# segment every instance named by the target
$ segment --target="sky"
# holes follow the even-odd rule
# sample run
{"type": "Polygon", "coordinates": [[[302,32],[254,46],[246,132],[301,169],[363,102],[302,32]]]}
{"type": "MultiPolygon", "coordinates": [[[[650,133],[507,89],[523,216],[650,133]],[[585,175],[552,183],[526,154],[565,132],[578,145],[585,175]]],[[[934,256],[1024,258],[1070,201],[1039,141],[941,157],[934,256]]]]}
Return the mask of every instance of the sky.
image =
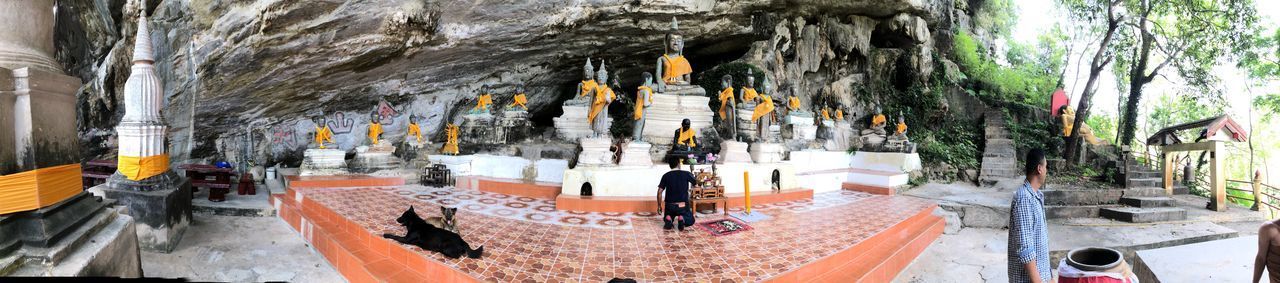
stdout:
{"type": "MultiPolygon", "coordinates": [[[[1062,16],[1033,16],[1037,15],[1063,15],[1056,6],[1053,0],[1015,0],[1019,13],[1018,22],[1013,32],[1014,40],[1026,43],[1034,43],[1038,35],[1052,27],[1062,16]]],[[[1247,108],[1252,96],[1243,72],[1228,64],[1215,69],[1227,87],[1227,100],[1234,118],[1244,119],[1247,114],[1247,108]]],[[[1092,58],[1091,54],[1083,56],[1075,51],[1084,51],[1082,43],[1076,47],[1067,66],[1065,82],[1065,90],[1072,98],[1072,108],[1077,103],[1075,98],[1079,95],[1088,78],[1087,66],[1092,58]]],[[[1117,83],[1112,71],[1109,69],[1104,71],[1098,82],[1098,92],[1094,95],[1092,111],[1117,115],[1119,103],[1117,83]]],[[[1264,19],[1262,22],[1273,29],[1280,26],[1280,1],[1270,0],[1256,0],[1257,9],[1264,19]]],[[[1144,109],[1148,107],[1145,102],[1157,100],[1160,95],[1176,93],[1173,89],[1177,83],[1159,77],[1144,89],[1144,109]]],[[[1173,76],[1173,72],[1166,69],[1163,73],[1173,76]]],[[[1269,88],[1276,88],[1278,84],[1273,81],[1269,88]]],[[[1253,93],[1260,93],[1260,90],[1253,89],[1253,93]]]]}

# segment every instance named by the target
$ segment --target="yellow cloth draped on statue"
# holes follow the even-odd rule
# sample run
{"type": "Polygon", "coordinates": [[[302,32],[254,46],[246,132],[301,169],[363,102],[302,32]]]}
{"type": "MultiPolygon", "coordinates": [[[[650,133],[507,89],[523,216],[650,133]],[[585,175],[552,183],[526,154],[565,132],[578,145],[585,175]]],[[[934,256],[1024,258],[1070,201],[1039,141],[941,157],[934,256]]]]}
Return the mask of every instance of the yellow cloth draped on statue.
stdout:
{"type": "Polygon", "coordinates": [[[459,153],[458,140],[459,130],[458,126],[449,123],[446,127],[446,141],[444,145],[441,150],[444,154],[456,155],[459,153]]]}
{"type": "Polygon", "coordinates": [[[742,98],[744,102],[747,102],[756,101],[758,97],[759,99],[759,95],[754,88],[744,88],[743,98],[742,98]]]}
{"type": "Polygon", "coordinates": [[[663,70],[662,79],[667,83],[673,83],[678,77],[689,74],[693,71],[687,59],[680,55],[673,57],[669,55],[663,55],[663,70]]]}
{"type": "Polygon", "coordinates": [[[588,114],[588,122],[593,123],[598,115],[602,112],[604,108],[609,102],[616,98],[613,90],[607,86],[600,86],[596,88],[596,94],[591,106],[591,108],[588,114]]]}
{"type": "Polygon", "coordinates": [[[314,141],[317,145],[318,143],[318,148],[322,149],[326,149],[325,143],[334,143],[332,136],[332,131],[327,125],[322,128],[320,127],[316,127],[314,141]]]}
{"type": "Polygon", "coordinates": [[[487,110],[492,103],[492,98],[491,94],[484,94],[479,96],[476,106],[471,110],[487,110]]]}
{"type": "Polygon", "coordinates": [[[879,126],[885,124],[887,120],[885,116],[882,114],[877,114],[877,115],[873,117],[871,127],[874,127],[879,126]]]}
{"type": "Polygon", "coordinates": [[[837,109],[836,111],[836,115],[835,116],[837,120],[842,120],[844,119],[844,115],[842,110],[841,109],[837,109]]]}
{"type": "Polygon", "coordinates": [[[760,103],[756,107],[753,112],[752,118],[752,122],[756,122],[759,118],[764,116],[770,114],[775,108],[774,104],[771,98],[767,96],[760,96],[760,103]]]}
{"type": "Polygon", "coordinates": [[[639,120],[643,118],[644,104],[644,100],[646,96],[648,99],[648,103],[652,103],[653,96],[652,90],[650,87],[642,85],[638,87],[634,116],[633,116],[635,120],[639,120]]]}
{"type": "Polygon", "coordinates": [[[163,173],[169,169],[169,156],[165,154],[144,157],[118,156],[118,171],[130,180],[136,181],[145,179],[163,173]]]}
{"type": "Polygon", "coordinates": [[[518,106],[525,110],[527,110],[527,98],[525,94],[521,93],[516,95],[513,98],[513,102],[507,106],[513,108],[516,106],[518,106]]]}
{"type": "Polygon", "coordinates": [[[691,148],[696,147],[695,137],[697,133],[692,128],[686,129],[681,128],[679,134],[678,141],[677,139],[678,144],[687,146],[691,148]]]}
{"type": "Polygon", "coordinates": [[[81,166],[77,164],[64,165],[33,170],[7,175],[0,176],[0,215],[43,208],[55,204],[82,192],[81,166]]]}
{"type": "Polygon", "coordinates": [[[897,125],[896,134],[900,134],[904,133],[907,129],[908,128],[906,124],[904,122],[902,123],[898,123],[897,125]]]}
{"type": "MultiPolygon", "coordinates": [[[[1074,125],[1073,125],[1075,116],[1073,110],[1067,107],[1060,116],[1061,122],[1063,126],[1063,131],[1062,133],[1063,137],[1069,137],[1072,132],[1074,125]]],[[[1086,124],[1082,124],[1082,128],[1079,135],[1087,142],[1094,145],[1100,144],[1102,142],[1093,135],[1091,128],[1086,124]]]]}
{"type": "Polygon", "coordinates": [[[371,142],[370,146],[371,145],[375,145],[379,143],[379,137],[382,132],[382,125],[378,123],[374,122],[370,124],[368,130],[368,137],[371,142]]]}
{"type": "Polygon", "coordinates": [[[722,90],[719,95],[719,99],[721,103],[720,105],[719,112],[718,112],[722,120],[726,118],[726,105],[732,105],[729,103],[734,103],[734,93],[732,87],[729,87],[722,90]]]}
{"type": "Polygon", "coordinates": [[[408,129],[408,135],[415,137],[417,142],[420,143],[422,142],[422,134],[419,125],[416,123],[410,123],[408,129]]]}
{"type": "Polygon", "coordinates": [[[827,120],[831,120],[830,114],[828,109],[827,108],[823,108],[821,112],[821,114],[822,120],[826,121],[827,120]]]}
{"type": "Polygon", "coordinates": [[[791,96],[788,101],[788,104],[789,110],[795,111],[793,110],[799,110],[801,106],[801,103],[797,96],[791,96]]]}
{"type": "Polygon", "coordinates": [[[586,81],[582,81],[582,85],[580,91],[580,96],[587,96],[597,89],[599,85],[595,80],[588,80],[586,81]]]}

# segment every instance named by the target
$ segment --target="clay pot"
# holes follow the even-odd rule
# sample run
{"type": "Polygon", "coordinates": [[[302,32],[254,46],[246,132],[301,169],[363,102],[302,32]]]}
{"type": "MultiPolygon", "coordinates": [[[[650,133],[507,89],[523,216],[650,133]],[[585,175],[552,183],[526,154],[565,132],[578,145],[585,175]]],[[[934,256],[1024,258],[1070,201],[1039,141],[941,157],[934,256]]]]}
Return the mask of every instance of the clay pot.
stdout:
{"type": "Polygon", "coordinates": [[[1109,248],[1095,247],[1076,248],[1067,253],[1067,264],[1077,269],[1084,271],[1092,271],[1101,272],[1109,270],[1118,266],[1123,262],[1123,256],[1119,251],[1109,248]]]}

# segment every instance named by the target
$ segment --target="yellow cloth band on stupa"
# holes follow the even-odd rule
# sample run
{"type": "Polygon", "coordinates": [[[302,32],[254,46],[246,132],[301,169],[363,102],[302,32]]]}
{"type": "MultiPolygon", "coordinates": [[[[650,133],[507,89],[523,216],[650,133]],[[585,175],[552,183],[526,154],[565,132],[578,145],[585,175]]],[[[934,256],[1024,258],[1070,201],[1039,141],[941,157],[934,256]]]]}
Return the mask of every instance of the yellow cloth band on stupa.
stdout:
{"type": "Polygon", "coordinates": [[[145,179],[163,173],[169,169],[169,156],[165,154],[144,157],[118,156],[118,171],[130,180],[136,181],[145,179]]]}

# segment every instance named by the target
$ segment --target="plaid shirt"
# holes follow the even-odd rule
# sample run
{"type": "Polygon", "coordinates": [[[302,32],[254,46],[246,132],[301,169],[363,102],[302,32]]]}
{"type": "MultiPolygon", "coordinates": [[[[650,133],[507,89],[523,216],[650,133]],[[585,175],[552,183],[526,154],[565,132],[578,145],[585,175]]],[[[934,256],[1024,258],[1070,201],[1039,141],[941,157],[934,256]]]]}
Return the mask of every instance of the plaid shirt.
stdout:
{"type": "Polygon", "coordinates": [[[1044,195],[1037,190],[1033,190],[1029,183],[1025,183],[1016,192],[1012,200],[1009,227],[1007,260],[1008,259],[1009,282],[1030,282],[1029,271],[1025,269],[1025,264],[1034,260],[1037,266],[1036,271],[1044,282],[1051,281],[1051,272],[1049,258],[1047,224],[1043,204],[1044,195]]]}

